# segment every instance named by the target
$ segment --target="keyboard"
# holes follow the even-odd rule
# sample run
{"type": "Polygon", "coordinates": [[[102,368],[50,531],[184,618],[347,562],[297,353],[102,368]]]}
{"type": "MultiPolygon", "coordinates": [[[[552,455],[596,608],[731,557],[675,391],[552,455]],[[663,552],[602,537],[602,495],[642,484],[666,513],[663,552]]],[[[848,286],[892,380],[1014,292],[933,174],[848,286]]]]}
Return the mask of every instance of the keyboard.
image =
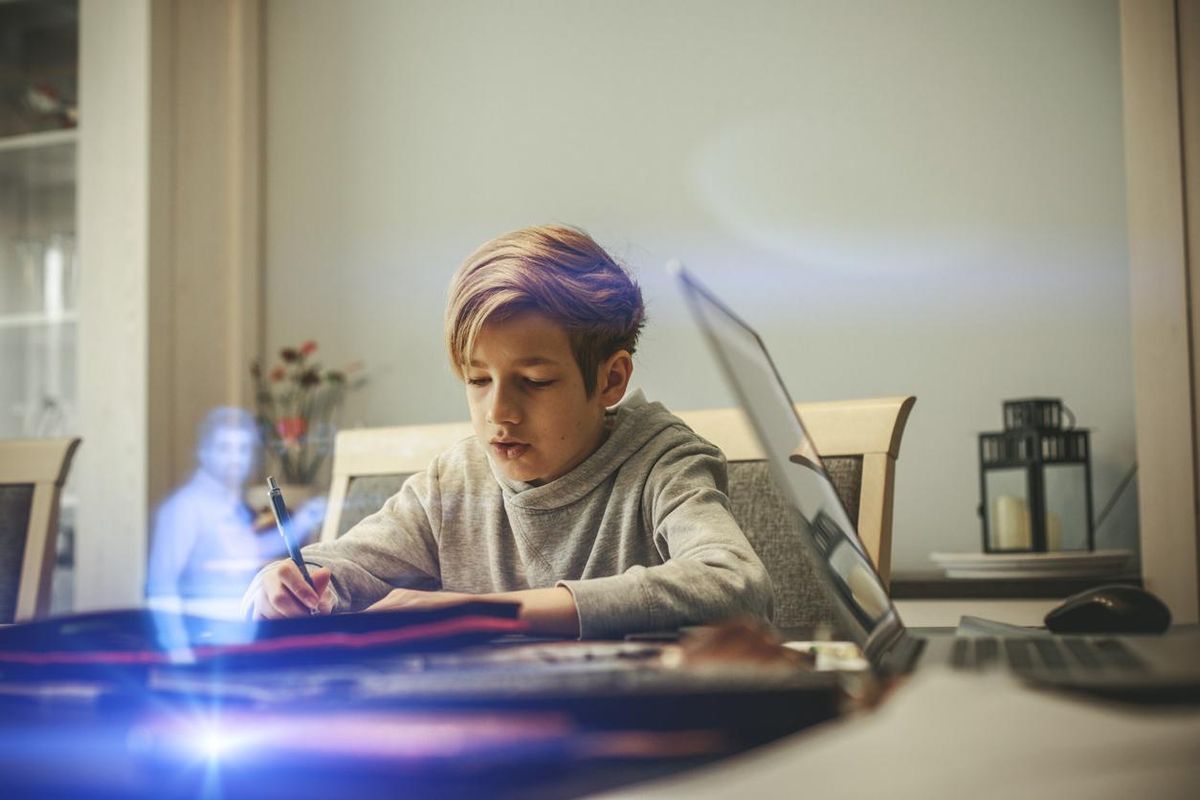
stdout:
{"type": "Polygon", "coordinates": [[[1096,672],[1103,671],[1146,672],[1146,664],[1119,640],[1110,638],[988,637],[963,637],[955,640],[951,658],[952,668],[968,670],[983,670],[1007,667],[1018,673],[1079,671],[1096,672]]]}

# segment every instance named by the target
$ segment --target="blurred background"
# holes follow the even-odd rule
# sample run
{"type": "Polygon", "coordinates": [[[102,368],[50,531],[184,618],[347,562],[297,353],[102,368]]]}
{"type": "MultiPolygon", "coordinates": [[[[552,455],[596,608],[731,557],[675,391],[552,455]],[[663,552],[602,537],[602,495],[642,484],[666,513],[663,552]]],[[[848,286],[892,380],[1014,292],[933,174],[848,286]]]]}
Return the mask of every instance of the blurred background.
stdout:
{"type": "Polygon", "coordinates": [[[352,0],[0,2],[0,369],[0,437],[81,433],[85,439],[66,496],[70,578],[61,605],[84,608],[137,601],[151,530],[153,510],[196,468],[197,426],[217,406],[255,407],[254,360],[268,370],[281,349],[312,341],[323,366],[361,370],[366,382],[338,398],[338,427],[412,424],[466,419],[461,387],[447,369],[440,321],[450,273],[482,241],[516,227],[552,221],[581,226],[633,270],[646,296],[650,321],[635,363],[634,383],[675,410],[733,403],[662,266],[680,258],[762,333],[796,401],[916,394],[896,474],[893,573],[928,571],[932,552],[980,550],[978,433],[1002,428],[1002,399],[1058,396],[1091,433],[1092,489],[1097,507],[1118,496],[1096,539],[1098,548],[1138,548],[1139,516],[1135,487],[1116,493],[1136,459],[1122,100],[1121,25],[1117,0],[932,0],[825,2],[352,0]]]}

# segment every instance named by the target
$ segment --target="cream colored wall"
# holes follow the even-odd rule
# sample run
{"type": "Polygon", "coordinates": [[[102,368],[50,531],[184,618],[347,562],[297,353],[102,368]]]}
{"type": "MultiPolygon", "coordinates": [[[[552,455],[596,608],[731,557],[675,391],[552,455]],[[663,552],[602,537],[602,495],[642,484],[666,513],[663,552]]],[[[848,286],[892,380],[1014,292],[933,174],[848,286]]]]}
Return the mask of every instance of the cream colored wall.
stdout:
{"type": "MultiPolygon", "coordinates": [[[[346,422],[379,425],[455,420],[465,416],[460,390],[443,363],[440,316],[447,276],[476,243],[507,229],[554,219],[582,225],[632,266],[642,282],[651,318],[634,375],[651,396],[681,410],[731,402],[661,266],[679,256],[761,329],[797,401],[911,393],[918,396],[897,467],[894,570],[928,569],[931,550],[978,550],[976,433],[999,428],[1001,399],[1033,395],[1062,396],[1094,435],[1096,504],[1106,498],[1135,457],[1122,152],[1119,34],[1116,2],[683,2],[273,2],[266,9],[265,324],[269,347],[315,337],[330,361],[366,360],[372,384],[348,406],[346,422]]],[[[1131,546],[1136,540],[1136,510],[1127,497],[1101,535],[1102,546],[1131,546]]]]}
{"type": "Polygon", "coordinates": [[[151,482],[151,502],[157,503],[195,471],[196,427],[214,405],[246,405],[253,399],[248,365],[260,349],[259,156],[260,4],[254,0],[197,3],[186,0],[157,0],[153,7],[160,30],[154,44],[160,60],[157,67],[155,174],[163,180],[163,193],[152,228],[157,247],[153,309],[152,369],[158,374],[154,397],[167,428],[155,444],[163,449],[164,465],[151,482]]]}

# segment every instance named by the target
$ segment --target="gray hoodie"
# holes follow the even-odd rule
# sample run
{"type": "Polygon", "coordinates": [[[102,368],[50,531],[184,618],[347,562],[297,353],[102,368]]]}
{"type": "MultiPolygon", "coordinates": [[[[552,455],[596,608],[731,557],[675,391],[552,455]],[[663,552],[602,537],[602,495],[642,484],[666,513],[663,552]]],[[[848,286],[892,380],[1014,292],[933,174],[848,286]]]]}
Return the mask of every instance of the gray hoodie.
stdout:
{"type": "Polygon", "coordinates": [[[494,469],[484,448],[471,436],[436,458],[428,469],[409,478],[395,496],[336,541],[304,547],[305,561],[331,569],[337,611],[361,610],[397,587],[483,593],[564,585],[573,594],[584,639],[712,622],[743,612],[769,619],[774,598],[768,574],[728,510],[726,463],[721,453],[658,403],[648,403],[639,390],[608,412],[611,434],[595,452],[569,473],[541,487],[510,480],[494,469]]]}

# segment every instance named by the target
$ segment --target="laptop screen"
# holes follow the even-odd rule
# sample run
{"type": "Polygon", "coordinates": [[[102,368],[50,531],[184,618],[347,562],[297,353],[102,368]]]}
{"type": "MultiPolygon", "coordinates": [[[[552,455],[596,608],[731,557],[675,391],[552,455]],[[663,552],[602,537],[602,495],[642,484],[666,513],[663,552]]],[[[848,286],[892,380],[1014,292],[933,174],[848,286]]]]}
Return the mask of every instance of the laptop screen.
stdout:
{"type": "Polygon", "coordinates": [[[676,270],[685,294],[753,428],[771,466],[773,476],[783,496],[794,509],[798,544],[806,549],[811,562],[828,582],[845,633],[865,649],[884,633],[900,625],[886,590],[874,569],[777,372],[758,334],[729,310],[682,268],[676,270]]]}

